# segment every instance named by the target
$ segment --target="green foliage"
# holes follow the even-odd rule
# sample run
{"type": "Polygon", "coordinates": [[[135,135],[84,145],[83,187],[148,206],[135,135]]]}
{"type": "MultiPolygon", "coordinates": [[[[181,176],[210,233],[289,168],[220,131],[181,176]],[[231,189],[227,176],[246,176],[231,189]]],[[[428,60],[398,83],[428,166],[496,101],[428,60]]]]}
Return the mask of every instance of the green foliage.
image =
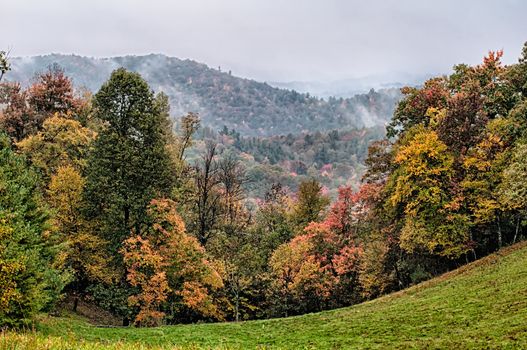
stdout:
{"type": "Polygon", "coordinates": [[[303,230],[310,222],[319,222],[321,219],[325,209],[326,209],[330,202],[329,198],[322,193],[322,186],[315,180],[308,180],[300,184],[297,194],[297,199],[291,214],[292,215],[291,220],[296,227],[300,230],[303,230]]]}
{"type": "Polygon", "coordinates": [[[131,229],[141,232],[148,203],[155,197],[169,196],[173,181],[170,160],[166,147],[166,115],[159,110],[152,92],[145,81],[138,74],[119,69],[112,73],[111,77],[94,97],[94,105],[96,117],[103,121],[105,126],[97,138],[86,169],[87,179],[85,197],[89,205],[88,215],[99,223],[101,235],[116,247],[127,237],[131,229]]]}
{"type": "Polygon", "coordinates": [[[21,322],[27,322],[37,313],[51,306],[57,299],[67,279],[67,275],[59,270],[61,266],[56,259],[57,249],[54,232],[50,222],[50,213],[43,201],[39,188],[38,178],[35,172],[29,167],[23,157],[15,155],[8,145],[7,137],[2,133],[0,151],[0,280],[2,287],[0,293],[0,325],[17,325],[21,322]]]}
{"type": "Polygon", "coordinates": [[[144,80],[138,74],[119,69],[112,73],[111,77],[94,97],[95,117],[102,121],[104,127],[100,132],[95,142],[86,167],[86,184],[84,195],[86,206],[84,210],[87,219],[91,221],[97,235],[108,243],[108,256],[114,257],[109,263],[114,268],[117,286],[101,286],[95,289],[100,296],[115,295],[117,299],[113,301],[103,301],[98,298],[99,302],[110,303],[113,311],[118,311],[122,316],[129,317],[132,311],[120,303],[132,293],[124,278],[125,273],[122,258],[118,251],[122,243],[130,235],[131,229],[139,235],[145,228],[146,212],[147,206],[153,198],[168,197],[172,191],[173,173],[172,162],[168,152],[167,115],[144,80]]]}
{"type": "MultiPolygon", "coordinates": [[[[213,138],[228,152],[236,154],[247,170],[248,176],[252,180],[247,187],[249,197],[263,198],[270,183],[279,183],[293,191],[297,190],[301,182],[314,178],[327,188],[330,196],[335,197],[338,187],[347,185],[358,186],[360,179],[364,172],[364,164],[370,143],[384,136],[384,128],[375,127],[365,129],[353,130],[334,130],[327,132],[312,132],[283,136],[261,137],[243,137],[237,132],[226,128],[217,135],[207,136],[213,138]]],[[[205,138],[205,129],[200,134],[205,138]]],[[[199,142],[195,147],[200,147],[199,142]]]]}
{"type": "Polygon", "coordinates": [[[279,184],[273,184],[266,194],[263,202],[257,211],[253,229],[260,239],[258,252],[262,255],[266,263],[272,253],[277,247],[293,238],[293,228],[290,222],[290,213],[292,204],[284,188],[279,184]]]}

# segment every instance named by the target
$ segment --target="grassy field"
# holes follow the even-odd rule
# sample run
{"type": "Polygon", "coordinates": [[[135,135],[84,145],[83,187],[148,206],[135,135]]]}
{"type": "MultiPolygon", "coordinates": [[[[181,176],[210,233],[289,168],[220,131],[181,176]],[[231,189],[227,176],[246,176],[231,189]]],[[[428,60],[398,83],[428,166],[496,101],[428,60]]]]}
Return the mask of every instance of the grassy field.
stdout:
{"type": "Polygon", "coordinates": [[[21,334],[7,332],[0,335],[0,349],[177,349],[218,348],[222,349],[279,348],[283,349],[396,348],[445,348],[454,349],[477,348],[527,348],[527,241],[437,278],[400,292],[348,308],[290,318],[248,322],[170,326],[145,329],[123,328],[97,328],[78,318],[41,318],[35,331],[21,334]]]}

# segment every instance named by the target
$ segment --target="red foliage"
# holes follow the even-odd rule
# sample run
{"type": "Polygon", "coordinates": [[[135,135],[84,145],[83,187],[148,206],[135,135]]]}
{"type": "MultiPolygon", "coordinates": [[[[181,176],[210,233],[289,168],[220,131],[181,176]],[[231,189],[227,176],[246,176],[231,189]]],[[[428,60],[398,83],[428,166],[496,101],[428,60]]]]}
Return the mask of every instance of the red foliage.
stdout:
{"type": "Polygon", "coordinates": [[[39,75],[36,81],[28,90],[28,102],[34,109],[36,113],[47,115],[51,115],[55,113],[66,114],[72,111],[76,111],[80,104],[79,100],[75,97],[72,83],[69,77],[67,77],[62,69],[57,66],[52,66],[45,72],[39,75]]]}
{"type": "Polygon", "coordinates": [[[86,102],[81,99],[76,97],[74,91],[71,80],[64,73],[64,71],[56,66],[53,66],[43,73],[37,76],[36,81],[27,89],[22,89],[19,83],[7,83],[0,85],[0,103],[6,104],[6,108],[0,116],[0,125],[9,135],[14,141],[19,141],[27,136],[35,133],[41,129],[45,120],[57,113],[66,117],[77,114],[86,102]]]}

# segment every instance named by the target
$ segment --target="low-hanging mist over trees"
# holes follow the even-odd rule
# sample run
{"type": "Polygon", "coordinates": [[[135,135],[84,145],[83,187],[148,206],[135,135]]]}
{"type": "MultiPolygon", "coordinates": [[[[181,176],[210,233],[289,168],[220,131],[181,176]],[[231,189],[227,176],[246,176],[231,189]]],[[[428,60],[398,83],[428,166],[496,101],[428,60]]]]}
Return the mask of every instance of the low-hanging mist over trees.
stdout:
{"type": "Polygon", "coordinates": [[[170,99],[172,115],[178,117],[191,111],[199,114],[204,125],[216,130],[226,127],[233,129],[245,136],[259,136],[286,135],[291,132],[329,131],[335,129],[353,129],[383,125],[389,121],[395,106],[401,97],[398,89],[389,89],[360,94],[343,98],[329,98],[325,100],[303,93],[275,88],[267,84],[236,77],[230,72],[224,72],[190,60],[183,60],[162,55],[130,56],[98,59],[71,55],[54,55],[19,58],[11,59],[13,68],[9,79],[26,83],[30,82],[35,74],[46,70],[49,65],[57,64],[62,67],[78,87],[85,87],[92,92],[96,92],[114,69],[121,67],[140,73],[153,89],[158,92],[164,92],[170,99]]]}

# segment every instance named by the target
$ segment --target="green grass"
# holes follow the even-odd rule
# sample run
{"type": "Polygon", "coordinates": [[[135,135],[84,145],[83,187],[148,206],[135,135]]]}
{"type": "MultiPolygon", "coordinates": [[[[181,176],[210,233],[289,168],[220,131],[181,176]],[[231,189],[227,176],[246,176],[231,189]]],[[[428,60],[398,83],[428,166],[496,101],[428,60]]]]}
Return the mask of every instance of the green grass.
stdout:
{"type": "Polygon", "coordinates": [[[254,348],[312,349],[367,348],[446,348],[453,349],[478,348],[527,348],[527,241],[442,276],[400,292],[352,307],[290,318],[234,323],[200,324],[137,329],[131,328],[97,328],[78,318],[59,318],[47,317],[40,320],[36,331],[24,334],[6,333],[0,336],[0,349],[82,349],[219,348],[249,349],[254,348]]]}

